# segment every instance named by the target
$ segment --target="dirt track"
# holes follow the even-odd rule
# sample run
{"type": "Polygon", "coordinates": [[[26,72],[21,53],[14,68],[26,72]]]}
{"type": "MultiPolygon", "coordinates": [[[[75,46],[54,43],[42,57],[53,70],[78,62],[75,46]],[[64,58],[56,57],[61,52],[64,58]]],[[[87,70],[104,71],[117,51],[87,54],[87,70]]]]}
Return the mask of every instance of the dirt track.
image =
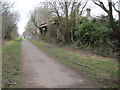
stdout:
{"type": "Polygon", "coordinates": [[[48,55],[42,51],[25,39],[24,39],[22,43],[22,55],[23,59],[22,66],[22,75],[24,84],[24,88],[93,88],[97,86],[91,82],[93,81],[91,81],[85,77],[79,72],[77,72],[69,67],[63,64],[54,58],[48,55]]]}

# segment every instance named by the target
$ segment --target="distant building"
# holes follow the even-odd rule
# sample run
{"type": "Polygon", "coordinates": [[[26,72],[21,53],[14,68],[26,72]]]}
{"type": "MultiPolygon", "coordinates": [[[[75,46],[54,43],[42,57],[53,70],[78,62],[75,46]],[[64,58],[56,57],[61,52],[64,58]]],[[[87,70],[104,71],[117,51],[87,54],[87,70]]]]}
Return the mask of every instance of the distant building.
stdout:
{"type": "Polygon", "coordinates": [[[24,31],[23,34],[23,38],[32,38],[32,34],[28,31],[24,31]]]}

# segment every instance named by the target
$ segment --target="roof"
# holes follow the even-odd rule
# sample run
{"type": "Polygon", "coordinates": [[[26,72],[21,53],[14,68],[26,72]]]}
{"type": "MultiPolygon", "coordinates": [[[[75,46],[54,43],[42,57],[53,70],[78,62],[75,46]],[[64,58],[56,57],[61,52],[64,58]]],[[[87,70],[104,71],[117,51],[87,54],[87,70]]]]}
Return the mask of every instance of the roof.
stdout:
{"type": "Polygon", "coordinates": [[[55,22],[50,22],[52,23],[47,23],[39,25],[39,29],[40,28],[51,25],[51,24],[55,24],[55,22]]]}

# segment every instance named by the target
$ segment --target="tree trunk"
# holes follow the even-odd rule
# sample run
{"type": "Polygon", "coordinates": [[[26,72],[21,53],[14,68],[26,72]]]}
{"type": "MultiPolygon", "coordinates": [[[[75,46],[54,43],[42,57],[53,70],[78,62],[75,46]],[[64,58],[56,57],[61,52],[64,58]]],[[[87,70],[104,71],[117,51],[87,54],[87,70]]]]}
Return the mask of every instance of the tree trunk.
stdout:
{"type": "Polygon", "coordinates": [[[112,28],[116,35],[118,42],[118,47],[117,45],[118,50],[117,48],[118,56],[117,55],[118,59],[119,61],[120,59],[120,31],[119,26],[117,26],[112,15],[110,14],[109,13],[109,17],[112,28]]]}
{"type": "Polygon", "coordinates": [[[74,44],[74,37],[72,29],[71,32],[71,40],[74,44]]]}
{"type": "Polygon", "coordinates": [[[66,21],[68,21],[68,4],[67,3],[69,2],[65,2],[65,9],[66,21]]]}

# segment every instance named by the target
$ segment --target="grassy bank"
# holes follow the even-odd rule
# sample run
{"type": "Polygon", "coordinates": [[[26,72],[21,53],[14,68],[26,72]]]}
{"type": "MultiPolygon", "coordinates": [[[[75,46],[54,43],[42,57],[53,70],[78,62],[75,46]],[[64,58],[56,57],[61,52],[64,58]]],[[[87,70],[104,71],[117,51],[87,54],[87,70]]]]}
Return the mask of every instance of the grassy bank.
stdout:
{"type": "Polygon", "coordinates": [[[20,71],[21,69],[21,43],[22,39],[20,38],[14,41],[8,41],[6,45],[4,45],[2,51],[3,51],[2,54],[3,58],[2,56],[2,71],[3,69],[2,74],[2,79],[3,77],[2,83],[2,87],[5,88],[18,88],[22,87],[22,83],[20,71]]]}
{"type": "Polygon", "coordinates": [[[2,46],[0,44],[0,90],[2,87],[2,46]]]}
{"type": "Polygon", "coordinates": [[[33,40],[29,39],[30,43],[31,42],[38,47],[49,54],[55,57],[63,63],[71,67],[81,71],[88,77],[95,82],[101,87],[103,88],[110,87],[112,88],[117,87],[118,73],[118,63],[113,61],[108,60],[100,59],[89,57],[84,54],[78,54],[78,53],[63,49],[64,48],[57,47],[53,47],[46,44],[42,42],[40,42],[33,40]]]}

